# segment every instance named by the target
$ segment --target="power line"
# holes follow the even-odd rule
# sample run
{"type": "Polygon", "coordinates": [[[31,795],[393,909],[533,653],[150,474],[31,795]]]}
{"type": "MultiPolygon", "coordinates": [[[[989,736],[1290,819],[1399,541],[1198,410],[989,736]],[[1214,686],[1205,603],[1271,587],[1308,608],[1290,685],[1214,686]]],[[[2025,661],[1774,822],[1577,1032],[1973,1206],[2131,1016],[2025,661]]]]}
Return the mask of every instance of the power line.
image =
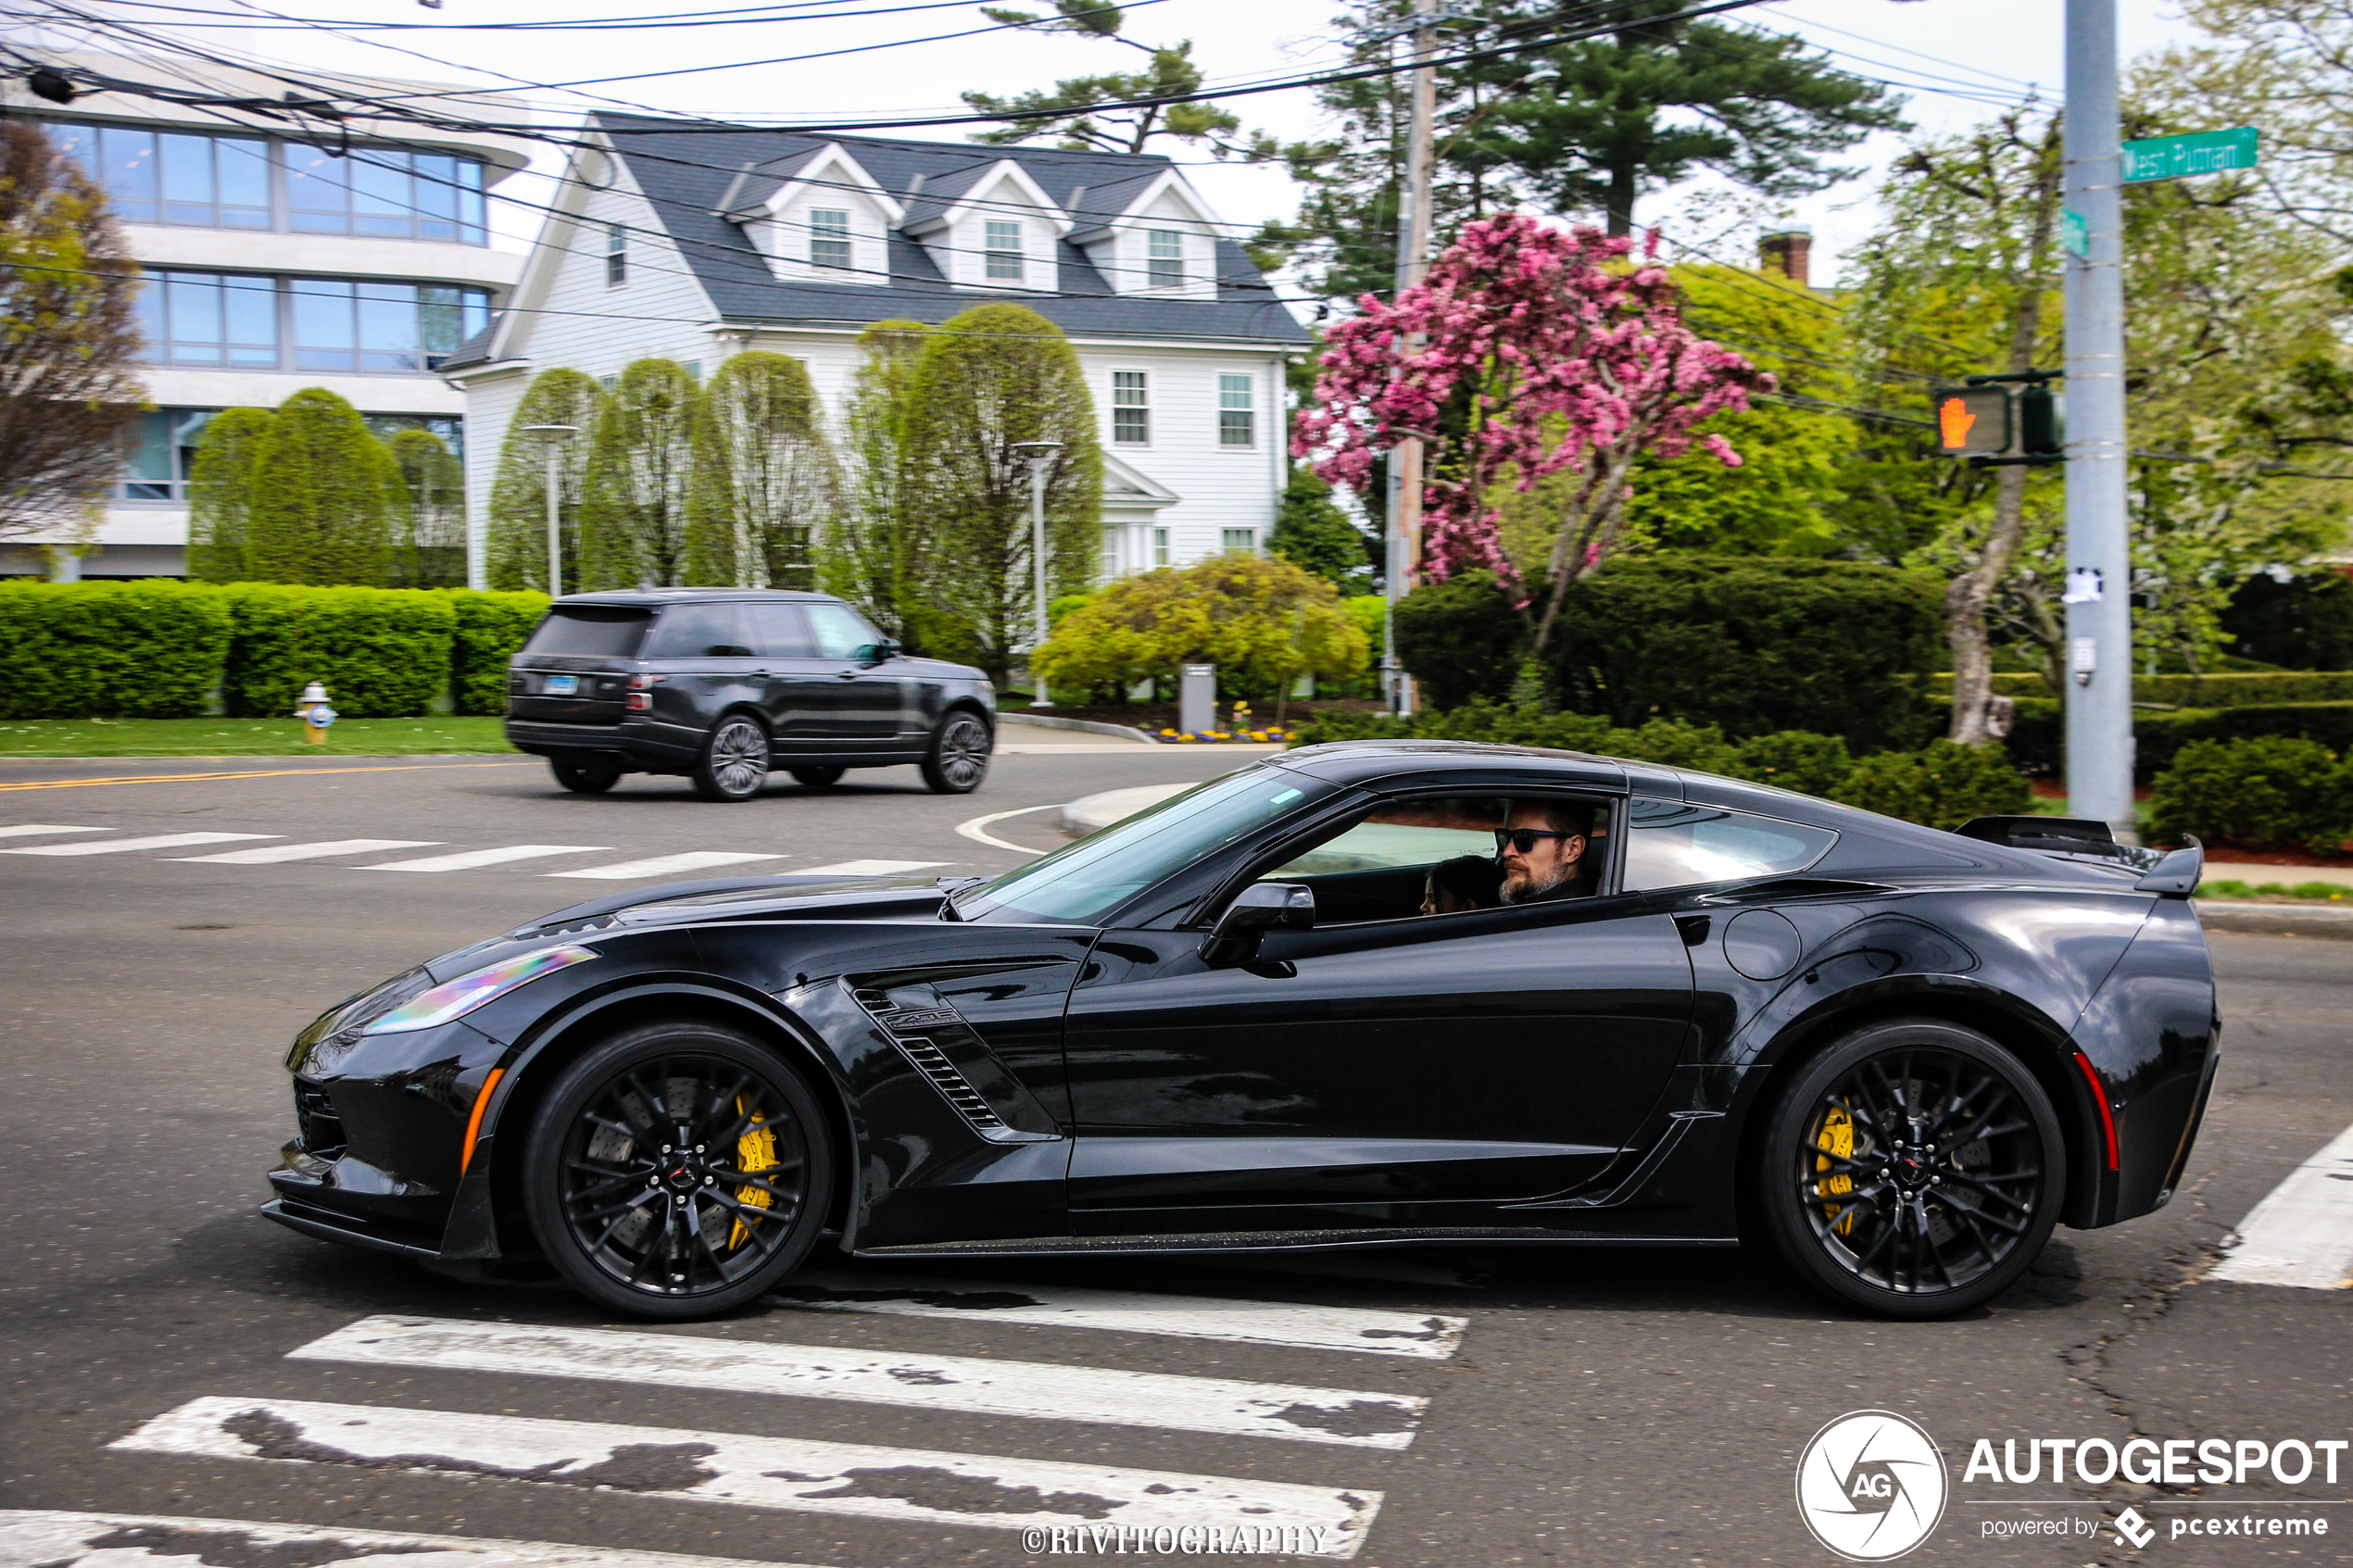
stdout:
{"type": "Polygon", "coordinates": [[[597,18],[548,22],[390,22],[291,17],[280,19],[289,25],[266,29],[211,8],[167,4],[160,0],[111,0],[112,5],[221,19],[208,21],[170,19],[168,25],[179,28],[233,28],[255,31],[293,31],[311,27],[326,27],[342,33],[364,31],[582,31],[678,29],[828,19],[850,19],[969,6],[973,0],[929,0],[925,3],[834,11],[801,9],[804,6],[832,3],[828,0],[799,0],[799,4],[768,5],[698,12],[659,13],[643,16],[597,18]]]}

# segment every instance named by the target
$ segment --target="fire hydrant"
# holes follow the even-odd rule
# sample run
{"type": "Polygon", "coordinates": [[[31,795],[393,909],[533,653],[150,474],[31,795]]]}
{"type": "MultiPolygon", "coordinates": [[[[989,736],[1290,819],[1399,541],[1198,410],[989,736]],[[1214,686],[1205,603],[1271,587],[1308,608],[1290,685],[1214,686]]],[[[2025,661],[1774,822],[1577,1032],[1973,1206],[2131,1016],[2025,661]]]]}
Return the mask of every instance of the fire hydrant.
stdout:
{"type": "Polygon", "coordinates": [[[335,711],[329,704],[327,692],[322,684],[312,682],[307,684],[294,715],[304,721],[306,744],[320,745],[326,741],[329,728],[337,717],[335,711]]]}

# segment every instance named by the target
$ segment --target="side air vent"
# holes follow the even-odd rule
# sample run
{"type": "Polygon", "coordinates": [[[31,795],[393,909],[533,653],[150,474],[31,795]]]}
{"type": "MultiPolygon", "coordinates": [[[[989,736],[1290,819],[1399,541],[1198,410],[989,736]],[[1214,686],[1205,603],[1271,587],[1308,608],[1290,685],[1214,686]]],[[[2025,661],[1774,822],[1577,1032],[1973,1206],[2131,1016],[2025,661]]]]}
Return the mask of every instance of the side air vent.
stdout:
{"type": "Polygon", "coordinates": [[[1004,1123],[939,1049],[927,1039],[899,1037],[894,1030],[894,1039],[903,1052],[930,1079],[966,1119],[984,1131],[1003,1128],[1004,1123]]]}

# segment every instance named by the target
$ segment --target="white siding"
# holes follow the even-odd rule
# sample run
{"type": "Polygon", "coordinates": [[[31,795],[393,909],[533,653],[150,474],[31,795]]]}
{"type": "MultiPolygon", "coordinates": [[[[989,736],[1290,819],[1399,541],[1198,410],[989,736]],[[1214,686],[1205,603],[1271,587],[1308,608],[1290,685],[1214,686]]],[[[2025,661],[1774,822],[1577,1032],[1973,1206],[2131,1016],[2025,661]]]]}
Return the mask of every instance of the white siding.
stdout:
{"type": "Polygon", "coordinates": [[[770,259],[772,272],[779,278],[880,285],[887,283],[887,241],[890,219],[883,205],[850,186],[864,183],[858,171],[832,158],[779,192],[770,204],[771,219],[749,226],[754,241],[770,259]],[[811,213],[817,208],[847,213],[851,248],[851,270],[815,268],[811,262],[812,230],[811,213]]]}

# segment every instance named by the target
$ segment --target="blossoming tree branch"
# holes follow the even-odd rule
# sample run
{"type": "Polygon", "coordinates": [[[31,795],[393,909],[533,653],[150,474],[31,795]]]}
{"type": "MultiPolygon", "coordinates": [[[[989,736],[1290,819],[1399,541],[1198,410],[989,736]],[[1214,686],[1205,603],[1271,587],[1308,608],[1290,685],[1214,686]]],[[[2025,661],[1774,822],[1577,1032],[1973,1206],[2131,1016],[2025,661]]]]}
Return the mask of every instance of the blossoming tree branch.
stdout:
{"type": "Polygon", "coordinates": [[[1361,312],[1328,333],[1314,407],[1297,420],[1292,451],[1328,482],[1365,492],[1378,455],[1414,436],[1428,444],[1423,566],[1434,577],[1484,566],[1509,585],[1522,581],[1502,545],[1496,494],[1507,480],[1524,492],[1562,470],[1579,475],[1552,547],[1535,648],[1548,646],[1567,584],[1593,571],[1620,542],[1632,468],[1645,453],[1673,458],[1698,444],[1730,468],[1742,460],[1721,434],[1694,435],[1694,427],[1717,412],[1746,410],[1750,393],[1771,391],[1774,377],[1681,323],[1676,284],[1650,245],[1633,261],[1630,241],[1587,226],[1565,230],[1514,213],[1469,224],[1420,283],[1386,305],[1365,295],[1361,312]]]}

